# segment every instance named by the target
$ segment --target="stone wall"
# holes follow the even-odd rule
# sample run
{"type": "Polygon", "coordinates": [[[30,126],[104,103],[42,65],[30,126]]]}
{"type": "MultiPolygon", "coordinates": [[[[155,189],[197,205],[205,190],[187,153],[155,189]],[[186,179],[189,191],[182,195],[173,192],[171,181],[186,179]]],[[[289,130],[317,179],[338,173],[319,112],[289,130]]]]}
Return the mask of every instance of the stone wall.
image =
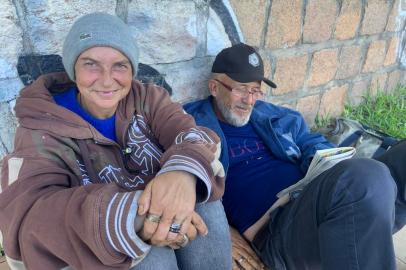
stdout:
{"type": "Polygon", "coordinates": [[[71,24],[81,15],[95,11],[100,11],[117,15],[130,25],[140,46],[140,77],[144,80],[153,80],[164,85],[171,91],[173,99],[182,102],[198,99],[207,95],[206,83],[214,56],[224,47],[243,41],[258,48],[264,59],[267,76],[278,84],[278,88],[270,91],[267,97],[269,101],[297,109],[303,113],[307,121],[312,124],[316,115],[331,116],[341,113],[345,102],[358,103],[368,88],[386,91],[404,82],[406,57],[403,53],[404,43],[404,25],[406,13],[406,0],[205,0],[3,0],[0,4],[0,90],[0,157],[11,151],[16,122],[12,109],[20,89],[41,74],[62,69],[60,58],[62,43],[71,24]]]}
{"type": "Polygon", "coordinates": [[[254,26],[249,23],[240,23],[246,41],[260,48],[262,54],[268,61],[267,71],[279,87],[273,90],[269,100],[301,111],[309,123],[313,123],[317,114],[323,117],[341,114],[345,103],[358,104],[369,89],[374,92],[378,90],[386,91],[395,89],[398,83],[404,83],[405,74],[404,70],[404,28],[406,12],[406,1],[374,0],[306,0],[241,1],[230,0],[239,22],[247,18],[247,11],[254,1],[265,8],[252,10],[251,17],[256,18],[254,26]]]}

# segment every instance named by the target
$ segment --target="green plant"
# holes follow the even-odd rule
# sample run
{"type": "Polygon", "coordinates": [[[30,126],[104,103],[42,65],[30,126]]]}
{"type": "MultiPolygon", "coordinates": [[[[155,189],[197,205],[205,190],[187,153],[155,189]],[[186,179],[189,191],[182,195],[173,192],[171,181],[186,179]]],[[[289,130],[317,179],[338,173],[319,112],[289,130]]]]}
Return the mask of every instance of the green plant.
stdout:
{"type": "Polygon", "coordinates": [[[329,126],[328,125],[331,121],[332,117],[329,115],[325,116],[321,116],[318,114],[317,113],[314,124],[312,128],[312,130],[317,130],[323,127],[329,126]]]}
{"type": "Polygon", "coordinates": [[[378,92],[375,96],[368,94],[363,97],[363,102],[357,106],[346,105],[342,116],[349,118],[354,119],[372,128],[392,136],[399,138],[406,138],[406,86],[399,86],[390,93],[378,92]]]}

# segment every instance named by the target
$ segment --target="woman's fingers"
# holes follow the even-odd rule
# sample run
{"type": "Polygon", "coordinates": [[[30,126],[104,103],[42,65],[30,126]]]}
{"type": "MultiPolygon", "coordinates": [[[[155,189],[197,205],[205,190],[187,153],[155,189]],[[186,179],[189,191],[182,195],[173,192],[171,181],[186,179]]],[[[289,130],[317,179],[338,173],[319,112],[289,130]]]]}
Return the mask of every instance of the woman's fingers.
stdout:
{"type": "Polygon", "coordinates": [[[199,234],[204,236],[208,234],[208,230],[207,226],[203,220],[198,213],[194,212],[193,211],[191,222],[194,226],[199,234]]]}
{"type": "MultiPolygon", "coordinates": [[[[189,224],[184,221],[190,219],[195,206],[196,196],[195,190],[196,180],[193,175],[186,172],[179,171],[173,172],[169,172],[159,175],[152,180],[153,184],[151,185],[149,213],[160,215],[160,221],[156,224],[150,224],[149,222],[145,222],[145,236],[150,240],[151,244],[160,246],[167,245],[168,241],[174,241],[176,238],[176,234],[180,233],[183,226],[185,231],[188,229],[189,224]]],[[[145,203],[147,195],[146,196],[141,203],[145,203]]]]}

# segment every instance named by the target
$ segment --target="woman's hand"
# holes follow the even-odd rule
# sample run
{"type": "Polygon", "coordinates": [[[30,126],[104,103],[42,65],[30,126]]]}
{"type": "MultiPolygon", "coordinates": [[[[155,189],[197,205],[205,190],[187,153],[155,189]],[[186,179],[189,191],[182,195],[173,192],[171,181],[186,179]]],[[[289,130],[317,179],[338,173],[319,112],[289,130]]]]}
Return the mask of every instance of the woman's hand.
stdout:
{"type": "Polygon", "coordinates": [[[151,180],[141,195],[138,202],[139,206],[137,214],[142,215],[146,214],[146,218],[140,234],[143,240],[148,241],[154,245],[161,246],[175,244],[180,241],[179,237],[189,232],[189,227],[194,221],[198,223],[203,221],[194,215],[194,210],[196,199],[196,178],[191,174],[184,171],[172,171],[160,175],[151,180]],[[180,226],[180,230],[177,232],[176,227],[180,226]],[[147,217],[153,215],[153,219],[147,217]]]}
{"type": "Polygon", "coordinates": [[[198,234],[203,236],[207,235],[208,231],[207,227],[200,215],[195,212],[193,212],[191,222],[190,220],[191,224],[188,228],[188,232],[187,230],[186,234],[179,233],[174,243],[169,244],[170,248],[176,249],[184,247],[191,241],[192,241],[196,238],[198,234]]]}

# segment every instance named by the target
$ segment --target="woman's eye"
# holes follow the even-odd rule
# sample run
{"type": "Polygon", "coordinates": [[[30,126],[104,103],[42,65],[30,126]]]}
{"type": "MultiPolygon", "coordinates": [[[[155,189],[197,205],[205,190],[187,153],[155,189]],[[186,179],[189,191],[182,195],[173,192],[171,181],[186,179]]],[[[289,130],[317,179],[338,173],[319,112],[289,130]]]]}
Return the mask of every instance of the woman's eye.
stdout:
{"type": "Polygon", "coordinates": [[[119,64],[119,67],[125,69],[127,69],[129,67],[125,64],[119,64]]]}
{"type": "Polygon", "coordinates": [[[117,64],[116,66],[115,64],[115,69],[117,70],[124,71],[129,69],[127,68],[129,68],[127,64],[117,64]]]}

